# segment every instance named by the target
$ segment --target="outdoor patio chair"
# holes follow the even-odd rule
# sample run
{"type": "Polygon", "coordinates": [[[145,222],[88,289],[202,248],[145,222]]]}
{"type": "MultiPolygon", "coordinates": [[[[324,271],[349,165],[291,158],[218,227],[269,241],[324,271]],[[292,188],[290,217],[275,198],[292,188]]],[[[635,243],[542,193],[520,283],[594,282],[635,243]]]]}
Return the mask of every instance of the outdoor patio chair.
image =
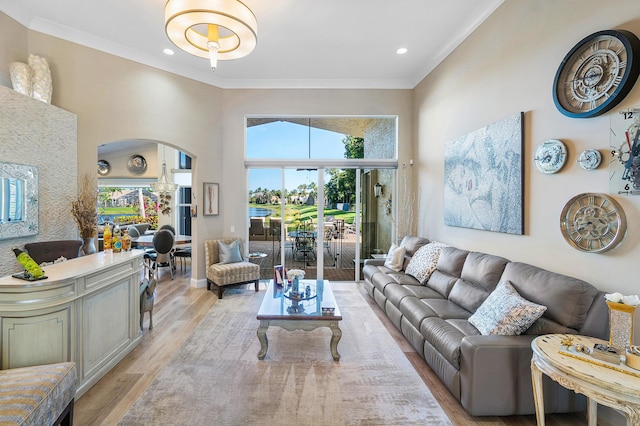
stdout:
{"type": "Polygon", "coordinates": [[[250,224],[249,235],[252,236],[263,236],[265,240],[266,239],[266,235],[264,225],[264,218],[260,217],[252,217],[254,218],[250,218],[250,224]]]}

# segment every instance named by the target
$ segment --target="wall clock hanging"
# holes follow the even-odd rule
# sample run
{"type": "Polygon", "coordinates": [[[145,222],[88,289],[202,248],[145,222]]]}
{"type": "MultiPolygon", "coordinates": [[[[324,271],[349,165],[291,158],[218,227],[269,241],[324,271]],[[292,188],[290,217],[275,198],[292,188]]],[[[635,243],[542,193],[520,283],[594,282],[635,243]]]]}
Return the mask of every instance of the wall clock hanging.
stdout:
{"type": "Polygon", "coordinates": [[[98,173],[100,176],[104,176],[108,174],[110,172],[111,168],[111,167],[108,161],[104,160],[98,160],[97,166],[98,168],[98,173]]]}
{"type": "Polygon", "coordinates": [[[631,32],[624,30],[606,30],[594,33],[584,38],[573,47],[563,59],[555,75],[553,86],[553,96],[554,102],[559,111],[566,116],[574,118],[586,118],[598,116],[610,110],[622,100],[630,91],[638,78],[640,71],[640,40],[631,32]]]}
{"type": "Polygon", "coordinates": [[[610,150],[609,173],[609,192],[613,194],[626,195],[640,195],[640,107],[626,109],[610,116],[610,150]]]}
{"type": "Polygon", "coordinates": [[[599,151],[594,149],[586,149],[581,152],[578,160],[578,164],[585,170],[593,170],[597,168],[601,163],[601,159],[602,159],[601,155],[599,151]]]}
{"type": "Polygon", "coordinates": [[[138,175],[143,174],[147,168],[147,164],[146,160],[143,156],[139,155],[132,155],[129,159],[127,163],[127,167],[129,171],[133,174],[138,175]]]}
{"type": "Polygon", "coordinates": [[[598,193],[583,193],[577,195],[568,201],[562,210],[560,218],[560,226],[563,237],[573,247],[581,251],[595,253],[604,252],[611,249],[621,242],[625,234],[627,225],[625,213],[619,203],[609,195],[598,193]]]}
{"type": "Polygon", "coordinates": [[[548,140],[538,145],[535,152],[534,159],[535,164],[538,170],[547,174],[552,174],[558,172],[565,164],[567,157],[567,149],[563,142],[559,140],[551,139],[553,140],[548,140]]]}

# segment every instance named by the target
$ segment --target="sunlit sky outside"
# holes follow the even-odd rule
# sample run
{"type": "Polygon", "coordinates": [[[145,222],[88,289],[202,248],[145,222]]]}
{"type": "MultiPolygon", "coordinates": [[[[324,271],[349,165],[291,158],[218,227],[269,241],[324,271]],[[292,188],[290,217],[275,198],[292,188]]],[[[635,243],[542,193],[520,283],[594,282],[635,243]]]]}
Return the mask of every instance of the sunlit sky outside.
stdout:
{"type": "MultiPolygon", "coordinates": [[[[247,158],[254,159],[343,159],[345,150],[342,140],[346,138],[344,134],[309,127],[287,122],[275,122],[247,128],[247,158]]],[[[249,186],[252,191],[258,188],[269,189],[281,189],[281,169],[251,169],[249,176],[249,186]]],[[[317,182],[317,171],[297,171],[293,169],[285,169],[285,184],[287,189],[293,189],[302,184],[306,185],[311,182],[317,182]]]]}

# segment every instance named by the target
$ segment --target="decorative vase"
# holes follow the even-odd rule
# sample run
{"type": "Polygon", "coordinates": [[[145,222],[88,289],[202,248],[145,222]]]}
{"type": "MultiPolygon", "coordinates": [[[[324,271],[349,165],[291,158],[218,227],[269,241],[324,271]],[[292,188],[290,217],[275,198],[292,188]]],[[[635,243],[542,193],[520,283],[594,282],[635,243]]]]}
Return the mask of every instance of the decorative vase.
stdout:
{"type": "Polygon", "coordinates": [[[95,246],[95,242],[94,237],[89,237],[91,238],[83,238],[82,252],[86,255],[95,254],[97,251],[95,246]]]}
{"type": "Polygon", "coordinates": [[[32,97],[32,69],[28,64],[20,62],[12,62],[10,65],[10,75],[13,88],[16,92],[32,97]]]}
{"type": "Polygon", "coordinates": [[[632,345],[633,333],[633,325],[634,313],[636,306],[607,301],[610,313],[609,317],[610,327],[610,336],[609,345],[614,348],[624,353],[625,349],[632,345]]]}
{"type": "Polygon", "coordinates": [[[294,292],[298,292],[299,290],[299,279],[296,275],[293,279],[292,289],[294,292]]]}
{"type": "Polygon", "coordinates": [[[51,103],[52,93],[52,79],[51,74],[47,60],[45,58],[30,54],[28,59],[29,65],[32,71],[32,97],[46,103],[51,103]]]}

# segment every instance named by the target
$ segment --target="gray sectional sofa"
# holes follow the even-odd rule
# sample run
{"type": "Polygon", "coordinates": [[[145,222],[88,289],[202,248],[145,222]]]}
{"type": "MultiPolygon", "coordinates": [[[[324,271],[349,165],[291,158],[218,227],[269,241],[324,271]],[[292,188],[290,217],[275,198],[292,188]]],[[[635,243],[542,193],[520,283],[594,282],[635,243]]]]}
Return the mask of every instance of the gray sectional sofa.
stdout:
{"type": "MultiPolygon", "coordinates": [[[[369,294],[468,412],[475,416],[501,416],[531,414],[535,413],[530,370],[532,340],[539,335],[553,333],[569,333],[593,336],[608,339],[608,312],[603,293],[590,284],[578,279],[547,271],[525,263],[515,262],[495,255],[468,251],[449,246],[441,248],[433,271],[423,284],[404,272],[412,257],[420,247],[429,243],[428,239],[417,237],[405,237],[401,244],[406,249],[404,267],[398,272],[384,266],[384,260],[369,259],[364,262],[363,272],[365,285],[369,294]],[[508,281],[524,299],[547,307],[546,311],[521,335],[483,335],[468,320],[501,281],[508,281]]],[[[547,413],[581,411],[585,409],[585,398],[563,388],[545,376],[544,405],[547,413]]]]}

